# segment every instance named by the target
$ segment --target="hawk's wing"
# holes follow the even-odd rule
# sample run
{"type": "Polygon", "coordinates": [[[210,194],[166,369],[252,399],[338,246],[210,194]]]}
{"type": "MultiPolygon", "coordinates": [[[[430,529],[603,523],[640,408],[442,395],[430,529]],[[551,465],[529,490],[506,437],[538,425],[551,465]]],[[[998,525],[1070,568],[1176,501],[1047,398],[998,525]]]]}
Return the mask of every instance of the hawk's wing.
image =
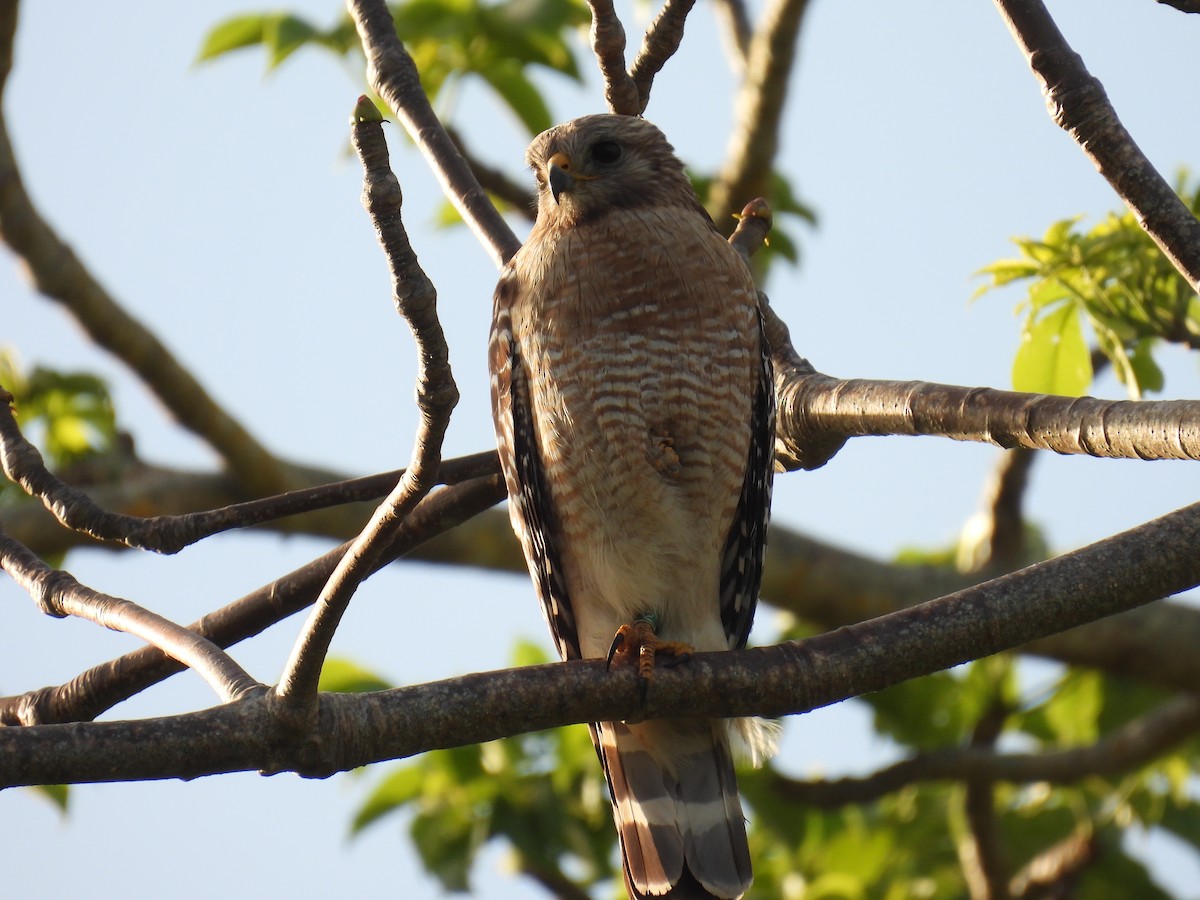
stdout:
{"type": "Polygon", "coordinates": [[[527,376],[512,328],[510,310],[514,293],[521,288],[511,269],[506,269],[496,289],[493,325],[489,343],[492,405],[500,451],[500,457],[510,498],[510,517],[533,575],[542,609],[561,657],[565,659],[579,659],[580,652],[574,616],[564,581],[560,556],[553,539],[561,533],[538,451],[527,376]]]}
{"type": "Polygon", "coordinates": [[[767,529],[769,523],[774,462],[775,426],[775,402],[773,368],[769,347],[760,314],[760,360],[751,415],[751,440],[739,503],[723,551],[720,588],[720,608],[722,621],[731,649],[740,649],[745,646],[751,628],[761,580],[767,529]]]}

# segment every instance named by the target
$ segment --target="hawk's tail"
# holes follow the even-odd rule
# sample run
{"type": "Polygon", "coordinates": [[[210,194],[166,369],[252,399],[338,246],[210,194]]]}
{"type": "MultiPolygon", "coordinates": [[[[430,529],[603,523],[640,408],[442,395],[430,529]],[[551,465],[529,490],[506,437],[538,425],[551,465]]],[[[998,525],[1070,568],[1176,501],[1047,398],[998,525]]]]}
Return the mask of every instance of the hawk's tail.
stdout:
{"type": "Polygon", "coordinates": [[[727,900],[741,897],[751,883],[751,868],[744,819],[738,795],[725,722],[689,719],[655,721],[631,725],[607,722],[593,726],[594,737],[608,780],[622,852],[627,886],[632,898],[721,898],[727,900]]]}

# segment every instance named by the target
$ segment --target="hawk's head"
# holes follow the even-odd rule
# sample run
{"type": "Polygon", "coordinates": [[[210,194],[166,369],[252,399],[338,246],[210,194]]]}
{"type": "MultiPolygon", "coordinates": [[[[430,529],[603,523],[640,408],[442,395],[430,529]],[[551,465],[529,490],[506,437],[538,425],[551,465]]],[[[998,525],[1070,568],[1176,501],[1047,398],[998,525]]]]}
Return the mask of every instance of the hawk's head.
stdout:
{"type": "Polygon", "coordinates": [[[699,210],[699,205],[683,167],[661,131],[641,117],[601,114],[579,118],[550,129],[537,136],[527,150],[526,160],[534,172],[538,187],[538,223],[572,225],[618,210],[644,205],[662,206],[683,205],[699,210]]]}

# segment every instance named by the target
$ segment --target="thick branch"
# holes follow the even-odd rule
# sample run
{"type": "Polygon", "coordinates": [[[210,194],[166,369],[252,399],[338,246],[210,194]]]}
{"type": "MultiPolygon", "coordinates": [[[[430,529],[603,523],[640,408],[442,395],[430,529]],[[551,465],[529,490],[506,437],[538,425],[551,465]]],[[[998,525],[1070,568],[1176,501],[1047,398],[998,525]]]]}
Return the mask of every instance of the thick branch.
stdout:
{"type": "Polygon", "coordinates": [[[496,210],[429,104],[414,63],[398,37],[392,17],[384,0],[347,0],[348,9],[355,22],[367,60],[367,74],[374,91],[388,103],[421,151],[442,186],[444,193],[499,266],[519,249],[521,243],[496,210]]]}
{"type": "Polygon", "coordinates": [[[0,3],[0,238],[20,257],[37,290],[67,309],[93,341],[130,367],[182,425],[210,444],[222,456],[237,479],[255,494],[276,493],[286,487],[275,458],[244,427],[219,406],[195,378],[150,331],[118,304],[36,210],[23,184],[1,109],[3,92],[11,66],[17,2],[0,3]]]}
{"type": "Polygon", "coordinates": [[[871,435],[937,435],[957,440],[987,442],[1005,448],[1021,447],[1107,458],[1160,459],[1200,459],[1200,401],[1114,401],[1028,394],[918,382],[898,382],[857,379],[844,380],[802,370],[795,372],[776,372],[779,407],[777,438],[788,466],[809,469],[824,465],[847,437],[871,435]]]}
{"type": "Polygon", "coordinates": [[[645,699],[633,670],[609,672],[601,659],[472,675],[435,683],[358,696],[321,695],[317,729],[300,742],[279,744],[271,733],[273,720],[265,699],[257,697],[197,714],[138,722],[0,729],[0,785],[187,777],[236,770],[293,770],[319,776],[385,759],[579,722],[701,715],[721,717],[799,713],[1013,647],[1065,627],[1071,627],[1200,583],[1200,506],[1192,506],[1075,552],[921,606],[821,635],[801,643],[737,652],[695,654],[687,665],[660,669],[645,699]]]}
{"type": "Polygon", "coordinates": [[[1047,106],[1055,122],[1072,137],[1195,291],[1200,291],[1200,223],[1149,161],[1120,121],[1099,81],[1087,71],[1082,59],[1066,42],[1041,0],[996,0],[996,5],[1042,87],[1047,106]]]}

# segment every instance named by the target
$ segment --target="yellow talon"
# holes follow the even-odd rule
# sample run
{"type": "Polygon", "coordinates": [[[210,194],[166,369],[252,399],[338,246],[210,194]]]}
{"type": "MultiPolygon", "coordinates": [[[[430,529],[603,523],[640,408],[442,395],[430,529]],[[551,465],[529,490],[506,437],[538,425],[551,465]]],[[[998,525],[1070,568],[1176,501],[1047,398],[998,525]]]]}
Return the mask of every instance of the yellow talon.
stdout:
{"type": "Polygon", "coordinates": [[[694,652],[694,648],[689,644],[673,641],[661,641],[656,634],[653,623],[647,618],[639,618],[633,622],[622,625],[616,632],[607,657],[607,663],[610,669],[615,658],[619,663],[636,655],[639,678],[647,682],[652,680],[657,653],[674,657],[676,662],[681,662],[694,652]]]}

